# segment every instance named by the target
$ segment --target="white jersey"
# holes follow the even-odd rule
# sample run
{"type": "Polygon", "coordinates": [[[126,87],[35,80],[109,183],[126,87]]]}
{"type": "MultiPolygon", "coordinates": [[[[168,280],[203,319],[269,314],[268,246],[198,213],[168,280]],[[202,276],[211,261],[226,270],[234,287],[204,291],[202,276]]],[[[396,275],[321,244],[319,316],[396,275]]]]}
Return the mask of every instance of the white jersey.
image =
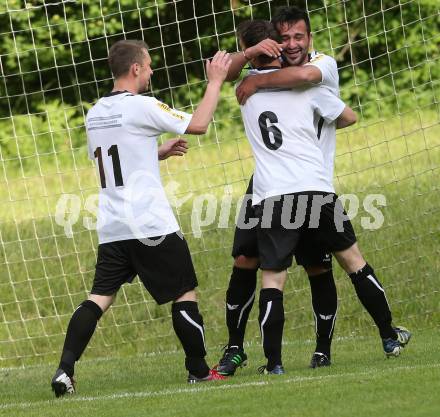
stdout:
{"type": "MultiPolygon", "coordinates": [[[[329,178],[333,181],[335,152],[336,148],[336,122],[327,123],[319,114],[315,114],[314,121],[315,129],[319,138],[318,144],[323,154],[324,159],[329,178]]],[[[312,65],[320,69],[322,76],[322,80],[318,85],[325,87],[336,96],[339,97],[339,78],[336,61],[330,56],[314,52],[311,55],[310,62],[304,65],[312,65]]]]}
{"type": "Polygon", "coordinates": [[[135,95],[128,92],[116,92],[100,99],[88,112],[86,121],[89,155],[91,159],[95,159],[97,171],[101,184],[99,195],[98,218],[97,226],[99,243],[166,235],[178,231],[179,227],[164,191],[160,177],[157,137],[166,132],[181,134],[185,132],[191,120],[191,115],[172,109],[154,98],[135,95]]]}
{"type": "MultiPolygon", "coordinates": [[[[241,109],[247,136],[251,144],[256,163],[253,186],[253,195],[252,204],[257,204],[267,197],[297,192],[310,191],[334,192],[332,181],[329,177],[314,125],[314,117],[315,113],[322,117],[329,123],[333,123],[342,112],[345,107],[344,103],[327,89],[322,87],[316,87],[287,90],[276,89],[266,90],[259,90],[247,100],[241,109]]],[[[254,70],[249,71],[249,76],[270,70],[266,69],[262,71],[254,70]]]]}
{"type": "Polygon", "coordinates": [[[321,82],[317,85],[326,87],[334,94],[339,97],[339,78],[336,61],[330,56],[313,51],[310,55],[310,61],[304,65],[312,65],[316,67],[321,71],[322,77],[321,82]]]}

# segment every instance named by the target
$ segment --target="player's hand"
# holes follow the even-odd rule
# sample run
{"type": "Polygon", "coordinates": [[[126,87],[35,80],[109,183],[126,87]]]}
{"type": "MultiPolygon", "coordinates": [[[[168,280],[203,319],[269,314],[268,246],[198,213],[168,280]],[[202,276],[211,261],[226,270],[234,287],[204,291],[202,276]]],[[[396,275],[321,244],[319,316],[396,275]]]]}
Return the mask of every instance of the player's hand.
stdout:
{"type": "Polygon", "coordinates": [[[245,50],[245,54],[248,59],[253,59],[261,55],[266,55],[275,58],[280,57],[283,45],[284,44],[279,44],[275,41],[271,39],[264,39],[254,46],[250,47],[245,50]]]}
{"type": "Polygon", "coordinates": [[[257,83],[257,79],[258,75],[251,75],[253,76],[248,76],[244,78],[236,89],[236,96],[237,100],[240,105],[244,105],[247,99],[256,92],[258,88],[257,83]]]}
{"type": "Polygon", "coordinates": [[[187,153],[188,147],[188,143],[186,139],[182,138],[174,138],[169,140],[160,146],[158,150],[159,160],[164,160],[171,156],[182,156],[187,153]]]}
{"type": "Polygon", "coordinates": [[[230,54],[224,51],[218,51],[214,56],[211,61],[207,60],[206,65],[206,70],[208,82],[213,83],[217,83],[222,84],[226,77],[230,66],[232,62],[231,57],[230,59],[230,54]]]}

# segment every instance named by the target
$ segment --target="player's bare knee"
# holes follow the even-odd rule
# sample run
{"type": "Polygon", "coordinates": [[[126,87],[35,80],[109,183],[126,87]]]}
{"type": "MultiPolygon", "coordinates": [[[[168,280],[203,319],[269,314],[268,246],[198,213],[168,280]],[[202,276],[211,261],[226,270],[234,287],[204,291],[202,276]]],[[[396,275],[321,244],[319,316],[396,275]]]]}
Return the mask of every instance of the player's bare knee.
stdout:
{"type": "Polygon", "coordinates": [[[272,270],[264,270],[262,273],[262,288],[265,289],[270,288],[274,288],[283,291],[284,287],[287,277],[287,270],[278,271],[272,270]]]}
{"type": "Polygon", "coordinates": [[[197,301],[196,293],[195,289],[188,291],[176,299],[175,302],[192,301],[194,302],[197,301]]]}
{"type": "Polygon", "coordinates": [[[320,265],[316,265],[312,266],[308,265],[303,267],[309,277],[317,276],[325,273],[331,270],[332,269],[331,267],[327,267],[320,265]]]}
{"type": "Polygon", "coordinates": [[[104,314],[113,303],[116,297],[116,294],[110,295],[106,295],[90,294],[88,298],[91,301],[98,305],[101,309],[104,314]]]}
{"type": "Polygon", "coordinates": [[[258,269],[259,265],[259,259],[257,258],[251,257],[247,257],[243,255],[240,255],[234,258],[234,266],[238,268],[245,269],[258,269]]]}
{"type": "Polygon", "coordinates": [[[354,243],[351,247],[342,251],[336,252],[334,254],[338,261],[340,265],[348,274],[356,272],[365,266],[366,262],[361,253],[357,244],[358,243],[354,243]]]}

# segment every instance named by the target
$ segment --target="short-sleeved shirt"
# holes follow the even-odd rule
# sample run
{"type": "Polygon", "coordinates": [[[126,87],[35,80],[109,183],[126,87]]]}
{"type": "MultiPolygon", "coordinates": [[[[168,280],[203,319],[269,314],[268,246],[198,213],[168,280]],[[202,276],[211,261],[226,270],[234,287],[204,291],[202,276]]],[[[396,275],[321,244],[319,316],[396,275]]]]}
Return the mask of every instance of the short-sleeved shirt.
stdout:
{"type": "MultiPolygon", "coordinates": [[[[329,177],[333,179],[334,167],[334,162],[336,147],[336,123],[334,122],[329,123],[317,113],[315,113],[314,121],[315,129],[319,138],[318,145],[322,151],[329,177]]],[[[321,71],[322,79],[318,85],[326,88],[339,98],[339,78],[336,61],[330,56],[316,52],[311,53],[310,61],[306,65],[312,65],[316,67],[321,71]]]]}
{"type": "MultiPolygon", "coordinates": [[[[332,181],[325,164],[323,153],[319,146],[319,141],[314,124],[314,117],[316,113],[329,123],[333,123],[342,112],[345,107],[344,103],[327,89],[317,86],[292,89],[267,89],[259,90],[247,100],[241,109],[247,137],[252,147],[256,163],[254,179],[252,204],[256,205],[268,197],[306,191],[334,192],[332,181]]],[[[250,76],[263,72],[272,71],[274,69],[265,69],[261,71],[253,70],[249,71],[250,76]]]]}
{"type": "Polygon", "coordinates": [[[101,185],[99,197],[97,230],[100,244],[101,243],[166,235],[177,231],[179,227],[164,191],[160,177],[157,137],[161,134],[167,132],[182,134],[186,131],[191,119],[191,115],[171,108],[154,98],[123,92],[115,92],[99,100],[88,112],[86,122],[89,157],[94,160],[101,185]]]}
{"type": "Polygon", "coordinates": [[[339,77],[338,73],[337,64],[333,57],[314,51],[310,55],[310,61],[304,65],[312,65],[316,67],[321,71],[322,77],[321,82],[317,85],[324,86],[337,96],[339,96],[339,77]]]}

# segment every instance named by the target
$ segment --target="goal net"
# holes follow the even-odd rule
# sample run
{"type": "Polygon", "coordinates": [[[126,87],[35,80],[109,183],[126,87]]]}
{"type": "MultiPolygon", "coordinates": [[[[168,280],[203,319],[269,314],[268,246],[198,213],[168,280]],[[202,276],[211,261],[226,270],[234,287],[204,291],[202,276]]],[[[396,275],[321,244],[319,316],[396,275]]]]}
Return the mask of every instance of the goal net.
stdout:
{"type": "MultiPolygon", "coordinates": [[[[290,3],[272,0],[193,1],[83,0],[2,0],[0,8],[0,367],[54,360],[60,353],[69,318],[77,305],[88,295],[93,279],[97,245],[95,208],[98,183],[92,163],[87,158],[84,116],[94,102],[113,87],[106,60],[109,48],[116,40],[143,38],[149,45],[153,63],[152,94],[168,104],[189,112],[194,110],[205,87],[204,61],[221,48],[232,52],[239,50],[234,31],[239,23],[248,18],[270,19],[276,7],[290,3]]],[[[437,0],[311,0],[304,2],[291,1],[290,5],[305,6],[310,13],[315,48],[334,57],[338,63],[342,98],[358,113],[359,121],[354,127],[338,131],[335,179],[338,194],[344,194],[362,249],[386,288],[396,322],[421,330],[439,326],[440,254],[440,133],[439,84],[440,6],[437,0]]],[[[253,159],[244,132],[232,84],[225,83],[215,119],[206,136],[188,137],[190,148],[186,156],[161,162],[162,178],[190,247],[199,280],[199,301],[205,320],[208,345],[214,349],[225,343],[224,299],[232,264],[231,249],[237,203],[244,192],[253,168],[253,159]]],[[[170,305],[157,306],[137,279],[133,284],[123,286],[114,305],[100,322],[87,356],[120,355],[170,350],[179,344],[171,329],[170,305]]],[[[285,340],[311,340],[314,329],[307,276],[297,267],[291,267],[285,294],[285,340]]],[[[339,300],[339,311],[335,336],[372,335],[377,331],[357,299],[348,277],[334,264],[339,300]]],[[[247,331],[247,341],[259,343],[255,307],[247,331]]]]}

